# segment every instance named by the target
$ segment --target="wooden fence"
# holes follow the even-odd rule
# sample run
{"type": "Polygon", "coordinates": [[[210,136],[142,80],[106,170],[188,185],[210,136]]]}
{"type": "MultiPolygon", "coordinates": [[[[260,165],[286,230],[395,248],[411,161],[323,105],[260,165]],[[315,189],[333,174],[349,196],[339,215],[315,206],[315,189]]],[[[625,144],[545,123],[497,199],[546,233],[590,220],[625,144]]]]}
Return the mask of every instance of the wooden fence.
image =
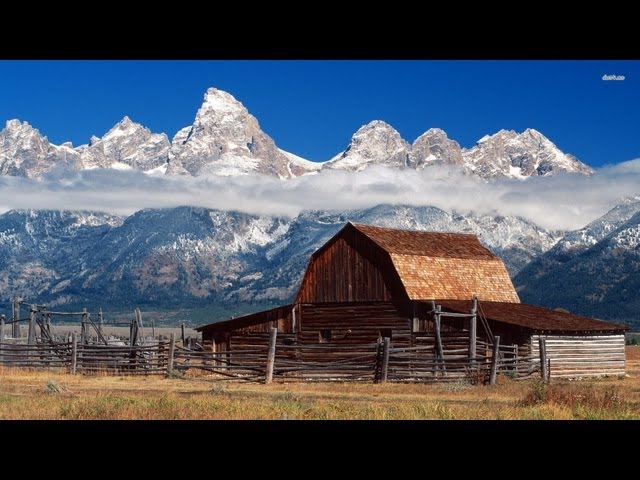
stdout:
{"type": "Polygon", "coordinates": [[[0,343],[0,365],[4,366],[28,368],[63,368],[73,373],[79,372],[88,374],[105,373],[132,375],[164,374],[168,371],[169,357],[169,343],[161,343],[149,346],[121,346],[87,345],[78,344],[75,339],[71,342],[57,343],[43,343],[30,345],[22,344],[0,343]]]}
{"type": "Polygon", "coordinates": [[[476,357],[469,357],[467,348],[450,342],[441,352],[430,343],[412,347],[393,347],[388,337],[383,342],[358,345],[343,345],[338,349],[329,344],[303,345],[276,341],[277,334],[272,331],[268,345],[247,345],[240,349],[217,352],[190,349],[176,343],[173,335],[169,341],[145,346],[81,345],[73,336],[72,342],[42,343],[33,345],[0,343],[0,365],[33,368],[63,368],[73,373],[93,374],[100,373],[127,375],[148,375],[197,370],[222,380],[263,381],[310,381],[431,382],[468,380],[473,383],[494,383],[496,375],[500,373],[516,379],[527,378],[542,372],[540,356],[529,354],[528,350],[519,354],[517,347],[497,345],[498,349],[484,342],[478,342],[476,357]]]}

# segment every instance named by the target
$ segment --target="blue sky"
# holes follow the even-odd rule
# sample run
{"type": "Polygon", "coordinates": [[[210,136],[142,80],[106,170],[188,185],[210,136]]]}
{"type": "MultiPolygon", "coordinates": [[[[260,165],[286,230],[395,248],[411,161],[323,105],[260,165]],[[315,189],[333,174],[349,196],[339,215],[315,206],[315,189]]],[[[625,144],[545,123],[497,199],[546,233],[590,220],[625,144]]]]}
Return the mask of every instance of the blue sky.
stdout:
{"type": "Polygon", "coordinates": [[[191,124],[206,88],[212,86],[231,92],[257,117],[264,131],[274,138],[278,146],[311,160],[326,160],[345,148],[351,135],[362,125],[374,119],[386,120],[410,142],[430,127],[440,127],[467,148],[484,135],[503,128],[521,131],[529,127],[539,130],[563,149],[593,167],[640,157],[640,61],[308,61],[0,61],[0,122],[16,117],[27,121],[56,143],[70,140],[76,145],[86,143],[92,134],[101,136],[125,115],[157,132],[165,132],[171,137],[178,129],[191,124]],[[618,82],[601,80],[604,74],[624,75],[626,79],[618,82]]]}

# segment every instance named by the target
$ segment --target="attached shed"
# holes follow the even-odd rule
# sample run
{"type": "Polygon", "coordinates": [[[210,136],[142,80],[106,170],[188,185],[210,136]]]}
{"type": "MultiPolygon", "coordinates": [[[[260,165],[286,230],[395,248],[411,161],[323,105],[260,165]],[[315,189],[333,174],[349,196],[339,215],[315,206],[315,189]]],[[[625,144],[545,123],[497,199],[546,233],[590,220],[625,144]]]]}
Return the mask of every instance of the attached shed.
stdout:
{"type": "Polygon", "coordinates": [[[266,345],[270,328],[278,327],[278,343],[305,346],[324,345],[335,347],[332,355],[346,355],[350,348],[377,342],[387,336],[396,348],[438,344],[440,356],[469,347],[469,355],[476,354],[476,343],[486,346],[496,334],[501,336],[503,345],[513,345],[515,349],[535,354],[540,336],[549,340],[547,349],[554,375],[599,375],[624,373],[624,327],[619,325],[521,303],[502,260],[482,245],[475,235],[401,230],[348,223],[338,233],[312,255],[293,303],[266,311],[197,328],[203,335],[204,344],[217,351],[230,351],[256,345],[266,345]]]}
{"type": "MultiPolygon", "coordinates": [[[[500,335],[504,344],[518,346],[522,353],[538,355],[540,339],[545,339],[547,356],[551,365],[551,375],[555,377],[578,377],[612,375],[625,375],[625,347],[624,334],[628,327],[622,325],[531,305],[500,302],[484,302],[479,303],[482,315],[488,320],[489,327],[494,334],[500,335]]],[[[441,300],[437,301],[445,311],[462,313],[467,312],[472,305],[471,301],[441,300]]]]}

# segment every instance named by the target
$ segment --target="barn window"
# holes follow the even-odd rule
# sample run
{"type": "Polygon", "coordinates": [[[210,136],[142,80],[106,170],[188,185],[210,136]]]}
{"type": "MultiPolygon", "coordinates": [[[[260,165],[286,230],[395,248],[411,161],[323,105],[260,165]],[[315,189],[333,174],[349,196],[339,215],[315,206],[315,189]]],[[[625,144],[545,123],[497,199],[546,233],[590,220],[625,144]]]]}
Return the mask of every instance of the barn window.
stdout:
{"type": "Polygon", "coordinates": [[[332,338],[332,331],[329,329],[321,329],[319,333],[319,343],[327,343],[331,342],[332,338]]]}
{"type": "Polygon", "coordinates": [[[380,338],[389,338],[391,341],[392,337],[392,329],[380,329],[379,332],[380,338]]]}

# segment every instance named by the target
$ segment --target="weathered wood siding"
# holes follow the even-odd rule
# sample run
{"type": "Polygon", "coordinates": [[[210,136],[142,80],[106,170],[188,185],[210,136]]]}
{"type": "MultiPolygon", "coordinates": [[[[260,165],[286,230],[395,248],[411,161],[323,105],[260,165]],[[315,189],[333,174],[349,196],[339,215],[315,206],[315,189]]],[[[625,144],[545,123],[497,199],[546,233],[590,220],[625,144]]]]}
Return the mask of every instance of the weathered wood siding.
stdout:
{"type": "Polygon", "coordinates": [[[411,323],[409,318],[408,303],[392,302],[375,302],[377,303],[319,304],[303,304],[298,341],[303,344],[319,344],[322,330],[331,330],[331,343],[338,346],[375,343],[387,331],[391,333],[392,343],[396,345],[409,345],[411,341],[411,323]]]}
{"type": "Polygon", "coordinates": [[[546,352],[551,365],[550,377],[586,377],[610,375],[625,375],[625,352],[624,335],[575,336],[553,335],[533,335],[531,339],[531,350],[535,355],[539,355],[539,341],[541,337],[546,339],[546,352]]]}
{"type": "Polygon", "coordinates": [[[267,339],[268,338],[271,327],[277,327],[279,332],[285,334],[293,333],[294,324],[293,319],[293,306],[289,306],[279,307],[271,310],[260,312],[233,320],[207,325],[202,329],[203,341],[203,346],[211,349],[214,341],[216,346],[216,351],[221,351],[229,346],[230,338],[230,334],[265,334],[267,339]]]}
{"type": "Polygon", "coordinates": [[[326,302],[389,301],[393,299],[405,299],[406,295],[396,271],[388,254],[365,236],[352,229],[345,229],[339,237],[312,256],[295,303],[326,302]]]}

